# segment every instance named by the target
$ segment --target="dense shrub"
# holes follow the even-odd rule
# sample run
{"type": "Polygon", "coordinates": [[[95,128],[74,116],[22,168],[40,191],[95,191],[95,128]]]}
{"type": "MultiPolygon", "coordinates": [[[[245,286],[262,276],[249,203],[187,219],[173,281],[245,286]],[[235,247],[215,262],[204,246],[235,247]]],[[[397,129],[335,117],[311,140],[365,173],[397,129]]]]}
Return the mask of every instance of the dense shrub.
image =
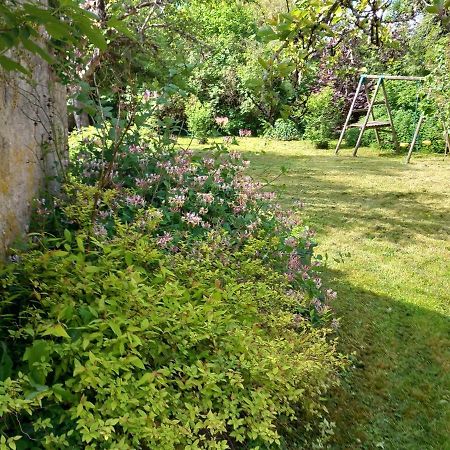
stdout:
{"type": "Polygon", "coordinates": [[[277,119],[273,127],[270,127],[266,133],[266,136],[275,139],[283,141],[288,141],[295,140],[299,139],[299,132],[294,122],[290,120],[281,118],[277,119]]]}
{"type": "MultiPolygon", "coordinates": [[[[133,124],[118,135],[117,128],[108,124],[76,133],[70,139],[70,174],[60,197],[38,202],[31,248],[14,256],[13,263],[0,270],[0,350],[1,435],[10,438],[20,437],[20,448],[189,448],[271,448],[283,446],[285,436],[295,436],[295,446],[321,445],[331,427],[323,417],[322,395],[334,384],[341,361],[328,334],[337,324],[328,305],[336,293],[323,288],[319,274],[320,258],[314,256],[313,234],[294,213],[286,215],[270,200],[274,197],[244,173],[249,162],[220,144],[198,153],[176,148],[169,134],[143,116],[139,127],[133,124]]],[[[203,106],[194,99],[194,110],[212,121],[212,111],[204,114],[203,106]]],[[[228,124],[228,117],[216,117],[217,124],[228,124]]]]}
{"type": "Polygon", "coordinates": [[[320,257],[314,257],[313,232],[303,225],[296,214],[285,214],[271,202],[272,194],[266,193],[243,172],[247,164],[239,154],[218,146],[200,154],[177,149],[167,140],[145,138],[135,129],[126,134],[115,156],[95,129],[71,138],[71,180],[52,210],[43,200],[38,203],[41,234],[35,234],[29,251],[16,254],[13,263],[0,270],[0,313],[3,319],[0,331],[0,396],[2,400],[0,433],[9,438],[20,437],[21,448],[76,448],[276,448],[291,444],[300,447],[320,446],[332,430],[322,407],[323,394],[334,384],[341,361],[328,334],[337,325],[329,306],[336,293],[323,288],[319,273],[320,257]],[[48,238],[49,222],[59,224],[51,230],[57,237],[48,238]],[[111,168],[110,177],[103,176],[111,168]]]}
{"type": "MultiPolygon", "coordinates": [[[[274,448],[281,444],[283,434],[293,420],[297,420],[296,443],[309,446],[313,441],[309,429],[322,420],[321,397],[334,382],[340,362],[323,329],[315,329],[303,313],[313,301],[317,312],[323,313],[327,306],[292,288],[289,278],[268,266],[264,259],[277,250],[279,242],[263,237],[249,239],[240,250],[232,251],[226,235],[211,232],[207,240],[174,254],[163,254],[148,233],[157,228],[158,214],[150,209],[145,234],[137,225],[119,227],[115,238],[104,241],[66,232],[64,239],[51,241],[53,251],[38,247],[20,256],[20,262],[8,266],[0,272],[2,326],[0,336],[5,354],[13,364],[3,368],[0,389],[2,423],[0,431],[8,436],[21,436],[22,448],[63,448],[235,448],[274,448]]],[[[289,270],[300,270],[301,266],[290,257],[289,270]]]]}
{"type": "Polygon", "coordinates": [[[327,149],[332,138],[340,118],[339,102],[334,99],[333,91],[329,86],[320,91],[311,95],[307,104],[306,126],[304,136],[304,138],[313,142],[317,148],[327,149]]]}
{"type": "Polygon", "coordinates": [[[201,142],[206,142],[208,137],[210,136],[213,129],[214,121],[213,114],[213,109],[210,104],[201,102],[196,97],[191,97],[187,103],[185,109],[186,118],[189,132],[201,142]]]}
{"type": "Polygon", "coordinates": [[[441,118],[436,115],[429,115],[425,120],[419,135],[418,143],[421,150],[427,152],[435,152],[440,153],[444,152],[445,148],[445,143],[443,133],[443,127],[441,122],[441,118]],[[428,140],[430,145],[425,145],[424,142],[427,142],[428,140]]]}

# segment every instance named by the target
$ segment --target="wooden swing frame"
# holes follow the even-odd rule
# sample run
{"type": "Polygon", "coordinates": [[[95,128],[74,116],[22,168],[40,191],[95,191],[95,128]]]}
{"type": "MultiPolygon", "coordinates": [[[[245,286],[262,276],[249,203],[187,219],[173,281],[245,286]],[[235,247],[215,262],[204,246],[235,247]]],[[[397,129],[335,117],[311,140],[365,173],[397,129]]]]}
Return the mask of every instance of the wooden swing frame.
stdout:
{"type": "MultiPolygon", "coordinates": [[[[346,131],[350,128],[360,128],[360,130],[356,144],[353,150],[353,156],[356,157],[361,144],[364,133],[367,129],[374,129],[377,141],[380,145],[380,132],[388,132],[392,133],[395,148],[398,152],[399,146],[396,130],[394,126],[392,113],[390,107],[387,92],[384,83],[385,80],[417,81],[424,81],[425,77],[384,75],[378,75],[366,74],[361,76],[349,111],[338,141],[335,151],[335,155],[338,155],[346,131]],[[377,104],[384,104],[387,112],[388,121],[376,121],[373,109],[377,104]],[[355,108],[358,97],[363,88],[368,102],[368,110],[356,110],[355,108]],[[363,122],[350,124],[352,116],[355,112],[362,112],[366,112],[363,122]],[[370,98],[366,82],[368,80],[377,80],[372,96],[370,98]],[[383,101],[379,102],[375,101],[380,90],[383,94],[383,101]]],[[[406,162],[409,162],[422,125],[425,118],[422,114],[417,123],[413,139],[410,146],[406,162]]],[[[450,142],[446,144],[450,147],[450,142]]]]}

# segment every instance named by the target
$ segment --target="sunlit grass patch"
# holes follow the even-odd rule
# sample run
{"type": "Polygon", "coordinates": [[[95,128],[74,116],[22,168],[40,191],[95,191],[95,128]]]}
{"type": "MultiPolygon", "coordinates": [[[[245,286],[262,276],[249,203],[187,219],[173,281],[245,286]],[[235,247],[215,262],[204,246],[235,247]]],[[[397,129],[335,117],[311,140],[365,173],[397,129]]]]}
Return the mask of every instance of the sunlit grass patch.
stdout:
{"type": "Polygon", "coordinates": [[[306,142],[279,142],[255,138],[239,139],[236,148],[252,161],[251,172],[257,178],[274,181],[273,187],[279,194],[282,203],[286,208],[299,199],[305,203],[305,217],[318,233],[319,251],[328,257],[327,282],[337,290],[339,295],[334,307],[341,318],[341,347],[349,353],[355,352],[355,369],[345,379],[344,386],[330,402],[337,428],[334,445],[335,449],[448,449],[450,417],[450,313],[450,159],[444,160],[442,156],[414,155],[411,165],[404,165],[402,157],[382,157],[377,150],[361,149],[358,158],[352,158],[349,150],[342,150],[337,158],[331,150],[316,150],[306,142]],[[282,166],[288,170],[281,174],[282,166]]]}

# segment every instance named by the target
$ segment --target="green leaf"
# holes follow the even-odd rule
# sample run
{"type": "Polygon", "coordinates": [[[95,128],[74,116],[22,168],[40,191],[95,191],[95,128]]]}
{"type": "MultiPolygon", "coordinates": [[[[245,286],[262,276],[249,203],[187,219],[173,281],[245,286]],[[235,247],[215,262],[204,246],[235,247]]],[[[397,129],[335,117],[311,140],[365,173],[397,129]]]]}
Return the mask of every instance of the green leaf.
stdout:
{"type": "Polygon", "coordinates": [[[132,30],[127,27],[124,22],[116,18],[111,18],[107,23],[108,26],[114,29],[133,40],[136,39],[136,35],[132,32],[132,30]]]}
{"type": "Polygon", "coordinates": [[[440,8],[438,6],[434,5],[430,5],[425,8],[426,11],[432,14],[439,14],[440,10],[440,8]]]}
{"type": "Polygon", "coordinates": [[[135,366],[136,367],[143,369],[145,369],[144,363],[143,363],[141,359],[140,359],[136,356],[133,356],[129,357],[129,362],[135,366]]]}
{"type": "Polygon", "coordinates": [[[31,72],[28,70],[23,66],[10,58],[3,55],[0,55],[0,66],[4,68],[5,70],[10,71],[18,71],[26,75],[31,75],[31,72]]]}
{"type": "Polygon", "coordinates": [[[44,336],[54,336],[59,337],[70,338],[66,331],[62,325],[58,323],[57,325],[52,326],[46,330],[41,334],[44,336]]]}
{"type": "Polygon", "coordinates": [[[7,32],[1,32],[0,35],[0,42],[1,48],[5,50],[10,48],[17,44],[17,33],[7,32]]]}
{"type": "Polygon", "coordinates": [[[125,261],[127,265],[127,266],[131,266],[133,263],[133,256],[131,252],[126,252],[125,255],[125,261]]]}
{"type": "Polygon", "coordinates": [[[76,240],[77,246],[80,251],[80,252],[84,253],[85,251],[84,245],[82,239],[78,236],[77,235],[76,240]]]}
{"type": "Polygon", "coordinates": [[[120,329],[120,326],[115,322],[110,322],[109,325],[112,330],[117,337],[119,337],[123,334],[122,333],[120,329]]]}
{"type": "Polygon", "coordinates": [[[155,375],[151,372],[148,372],[144,374],[137,383],[137,386],[142,386],[140,385],[151,383],[155,379],[155,375]]]}
{"type": "Polygon", "coordinates": [[[64,232],[64,237],[67,243],[68,241],[68,243],[72,242],[72,236],[71,232],[67,229],[65,229],[64,232]]]}
{"type": "Polygon", "coordinates": [[[38,55],[43,59],[49,63],[51,64],[54,62],[54,58],[46,51],[41,47],[29,39],[25,38],[21,39],[24,48],[33,53],[38,55]]]}
{"type": "Polygon", "coordinates": [[[81,21],[76,23],[76,24],[81,31],[89,40],[93,45],[101,50],[106,50],[107,47],[107,43],[101,31],[101,30],[90,24],[81,21]]]}
{"type": "Polygon", "coordinates": [[[47,31],[50,35],[52,37],[55,39],[60,40],[72,40],[71,31],[70,27],[66,26],[61,23],[53,22],[51,23],[45,23],[44,25],[47,31]]]}
{"type": "Polygon", "coordinates": [[[37,367],[35,367],[35,363],[48,362],[50,358],[50,349],[47,341],[41,340],[35,340],[31,347],[27,347],[24,353],[23,360],[28,362],[30,372],[30,376],[32,380],[37,383],[42,385],[45,383],[46,373],[45,371],[37,367]]]}

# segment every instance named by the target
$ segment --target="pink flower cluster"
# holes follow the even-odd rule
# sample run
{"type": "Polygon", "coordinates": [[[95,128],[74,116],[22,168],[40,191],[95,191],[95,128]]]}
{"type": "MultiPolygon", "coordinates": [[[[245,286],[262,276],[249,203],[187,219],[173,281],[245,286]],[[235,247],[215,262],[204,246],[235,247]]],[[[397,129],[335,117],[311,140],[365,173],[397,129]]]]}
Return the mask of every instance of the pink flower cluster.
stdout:
{"type": "Polygon", "coordinates": [[[167,248],[170,242],[171,243],[173,239],[173,237],[169,232],[165,232],[160,236],[158,237],[156,241],[158,246],[162,248],[167,248]]]}
{"type": "Polygon", "coordinates": [[[134,207],[142,208],[146,206],[146,202],[144,198],[140,195],[138,194],[134,194],[132,195],[126,196],[125,200],[127,204],[128,205],[134,207]]]}
{"type": "Polygon", "coordinates": [[[239,136],[242,137],[251,137],[252,135],[252,131],[249,129],[240,129],[239,132],[239,136]]]}
{"type": "Polygon", "coordinates": [[[214,195],[212,193],[208,192],[209,193],[196,193],[197,197],[201,203],[208,204],[209,204],[213,203],[214,199],[214,195]]]}
{"type": "Polygon", "coordinates": [[[150,174],[143,178],[137,178],[136,181],[136,186],[141,189],[147,189],[161,180],[161,175],[159,174],[150,174]]]}
{"type": "Polygon", "coordinates": [[[185,195],[181,194],[180,195],[176,195],[168,198],[168,203],[173,211],[178,211],[182,208],[186,201],[186,199],[185,195]]]}
{"type": "Polygon", "coordinates": [[[227,117],[223,117],[217,116],[216,118],[215,116],[215,121],[218,126],[222,127],[226,126],[229,122],[229,118],[227,117]]]}
{"type": "Polygon", "coordinates": [[[182,220],[190,226],[194,227],[203,225],[203,219],[197,214],[193,212],[187,212],[189,213],[185,213],[182,217],[182,220]]]}

